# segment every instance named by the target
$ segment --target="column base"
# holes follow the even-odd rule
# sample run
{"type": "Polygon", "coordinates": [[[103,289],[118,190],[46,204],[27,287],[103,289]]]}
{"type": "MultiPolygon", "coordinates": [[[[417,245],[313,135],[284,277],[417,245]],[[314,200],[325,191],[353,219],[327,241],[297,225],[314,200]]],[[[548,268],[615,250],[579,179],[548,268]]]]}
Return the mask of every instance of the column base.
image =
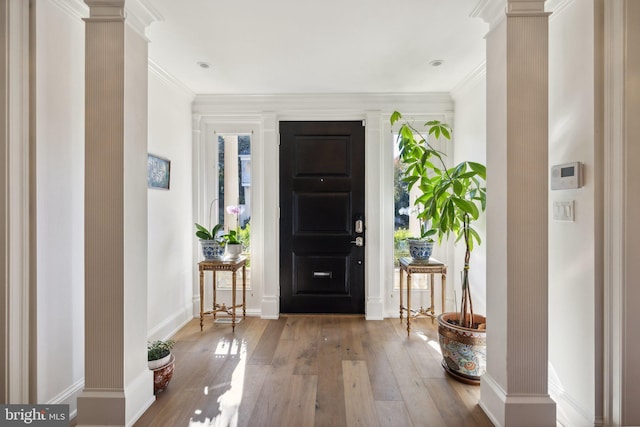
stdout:
{"type": "Polygon", "coordinates": [[[482,376],[481,383],[481,396],[479,404],[482,409],[496,426],[513,427],[523,426],[532,427],[547,427],[556,425],[556,403],[547,395],[508,395],[502,388],[487,372],[482,376]]]}
{"type": "Polygon", "coordinates": [[[262,304],[261,319],[270,319],[275,320],[279,318],[279,296],[265,296],[262,300],[262,304]]]}
{"type": "Polygon", "coordinates": [[[101,426],[110,425],[131,426],[149,407],[155,400],[153,393],[153,372],[146,369],[123,390],[84,389],[79,396],[77,403],[77,426],[101,426]]]}
{"type": "Polygon", "coordinates": [[[383,320],[385,316],[383,310],[383,303],[381,298],[372,298],[367,300],[365,309],[366,315],[366,320],[383,320]]]}
{"type": "Polygon", "coordinates": [[[108,425],[125,425],[126,421],[126,403],[124,391],[102,390],[93,390],[85,389],[78,398],[78,405],[77,427],[87,426],[108,425]]]}

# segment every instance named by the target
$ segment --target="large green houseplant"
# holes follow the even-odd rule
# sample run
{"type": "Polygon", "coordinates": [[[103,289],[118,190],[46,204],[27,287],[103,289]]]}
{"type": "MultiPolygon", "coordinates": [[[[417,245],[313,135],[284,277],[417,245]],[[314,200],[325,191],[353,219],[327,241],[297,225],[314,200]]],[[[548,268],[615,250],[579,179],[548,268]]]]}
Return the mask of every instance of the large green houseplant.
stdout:
{"type": "MultiPolygon", "coordinates": [[[[456,242],[462,240],[465,246],[464,265],[462,275],[462,293],[459,313],[443,313],[439,319],[439,326],[443,323],[465,329],[468,335],[480,331],[483,336],[487,320],[482,316],[474,314],[469,278],[469,270],[471,253],[475,244],[481,244],[480,234],[473,228],[473,221],[477,220],[486,206],[486,167],[480,163],[464,161],[448,169],[445,160],[446,155],[432,146],[428,141],[428,137],[451,140],[451,128],[446,124],[436,120],[425,123],[425,135],[396,111],[390,117],[391,124],[400,123],[399,138],[400,161],[406,165],[403,181],[408,184],[408,189],[417,188],[419,194],[414,203],[418,209],[418,217],[422,223],[430,223],[430,230],[423,230],[423,234],[437,235],[440,242],[452,234],[456,236],[456,242]]],[[[483,354],[470,360],[462,355],[449,354],[452,349],[448,349],[442,353],[444,358],[443,366],[454,376],[460,375],[475,382],[484,370],[483,354]],[[474,369],[464,369],[464,364],[474,369]]],[[[444,342],[441,334],[441,347],[444,342]]],[[[452,333],[444,333],[450,337],[452,333]]]]}

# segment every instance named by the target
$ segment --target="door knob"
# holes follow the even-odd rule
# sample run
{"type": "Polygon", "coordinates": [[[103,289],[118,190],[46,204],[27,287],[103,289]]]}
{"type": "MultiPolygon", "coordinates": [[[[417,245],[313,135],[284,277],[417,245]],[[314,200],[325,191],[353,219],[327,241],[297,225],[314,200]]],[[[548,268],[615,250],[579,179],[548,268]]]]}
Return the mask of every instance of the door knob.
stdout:
{"type": "Polygon", "coordinates": [[[363,237],[356,237],[355,240],[351,241],[351,243],[356,245],[356,246],[360,247],[364,246],[364,241],[363,237]]]}

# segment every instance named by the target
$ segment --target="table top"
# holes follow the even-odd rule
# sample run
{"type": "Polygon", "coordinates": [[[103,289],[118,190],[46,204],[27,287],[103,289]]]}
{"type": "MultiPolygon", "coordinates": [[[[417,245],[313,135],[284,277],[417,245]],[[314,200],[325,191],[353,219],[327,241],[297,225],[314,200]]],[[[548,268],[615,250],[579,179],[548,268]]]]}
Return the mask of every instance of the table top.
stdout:
{"type": "Polygon", "coordinates": [[[198,264],[200,270],[210,270],[214,269],[223,270],[234,270],[239,268],[245,265],[247,258],[244,256],[240,256],[239,258],[233,259],[206,260],[200,261],[198,264]]]}
{"type": "Polygon", "coordinates": [[[445,264],[431,257],[429,260],[416,260],[410,257],[403,257],[398,259],[401,266],[405,268],[410,267],[423,267],[423,268],[427,267],[442,268],[442,267],[446,268],[445,264]]]}

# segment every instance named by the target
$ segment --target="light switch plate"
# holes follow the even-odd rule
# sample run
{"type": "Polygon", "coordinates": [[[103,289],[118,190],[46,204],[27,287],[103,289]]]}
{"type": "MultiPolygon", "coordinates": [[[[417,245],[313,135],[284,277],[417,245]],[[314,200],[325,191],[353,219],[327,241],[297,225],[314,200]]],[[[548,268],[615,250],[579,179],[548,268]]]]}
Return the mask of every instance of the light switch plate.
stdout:
{"type": "Polygon", "coordinates": [[[558,221],[566,221],[573,222],[575,217],[574,201],[573,200],[569,201],[553,201],[553,220],[558,221]]]}

